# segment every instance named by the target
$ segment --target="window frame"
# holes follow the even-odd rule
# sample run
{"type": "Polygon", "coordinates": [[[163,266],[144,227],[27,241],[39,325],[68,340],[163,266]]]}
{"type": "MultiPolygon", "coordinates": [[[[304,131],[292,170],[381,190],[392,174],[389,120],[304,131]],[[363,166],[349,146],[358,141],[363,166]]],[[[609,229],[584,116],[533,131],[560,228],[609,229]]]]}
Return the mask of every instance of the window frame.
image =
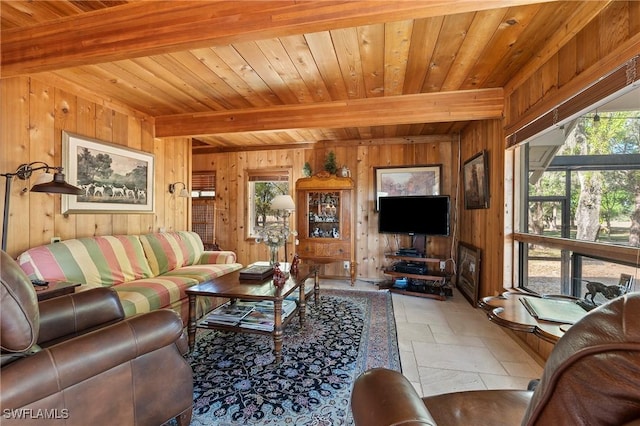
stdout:
{"type": "Polygon", "coordinates": [[[253,223],[254,214],[257,209],[256,205],[257,199],[255,193],[255,183],[261,182],[286,183],[287,187],[285,192],[279,191],[286,195],[293,189],[291,168],[266,168],[262,169],[251,169],[245,171],[245,186],[246,190],[245,205],[245,214],[246,240],[254,240],[259,237],[258,233],[256,229],[265,224],[253,223]]]}
{"type": "MultiPolygon", "coordinates": [[[[636,282],[640,265],[640,247],[617,245],[532,234],[528,233],[529,196],[528,179],[528,155],[527,144],[551,131],[561,128],[571,121],[611,101],[637,89],[637,84],[628,79],[629,71],[640,68],[640,56],[636,56],[579,93],[540,116],[514,130],[506,135],[505,178],[514,180],[511,193],[512,201],[512,209],[507,209],[505,216],[505,279],[510,277],[511,281],[508,286],[523,289],[527,279],[524,274],[529,274],[526,268],[527,244],[533,244],[560,250],[572,259],[568,278],[573,282],[575,277],[582,277],[582,271],[574,269],[581,267],[581,257],[587,257],[636,268],[636,282]]],[[[582,297],[577,293],[578,285],[563,286],[563,290],[567,289],[573,296],[582,297]]]]}

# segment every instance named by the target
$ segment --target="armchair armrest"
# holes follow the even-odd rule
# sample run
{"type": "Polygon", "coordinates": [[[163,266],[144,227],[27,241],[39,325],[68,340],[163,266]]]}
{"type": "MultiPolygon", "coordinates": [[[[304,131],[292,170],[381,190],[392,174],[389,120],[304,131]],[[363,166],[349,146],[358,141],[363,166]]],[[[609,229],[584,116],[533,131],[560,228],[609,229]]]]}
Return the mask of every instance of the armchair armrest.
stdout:
{"type": "Polygon", "coordinates": [[[237,259],[236,253],[232,251],[204,251],[200,257],[198,264],[227,264],[236,263],[237,259]]]}
{"type": "MultiPolygon", "coordinates": [[[[129,368],[136,368],[137,364],[129,362],[164,347],[175,344],[182,334],[182,321],[175,312],[168,310],[158,310],[122,321],[42,350],[33,355],[10,364],[2,370],[2,388],[0,405],[3,409],[21,407],[56,394],[117,367],[125,365],[129,368]]],[[[114,380],[124,377],[125,381],[130,384],[132,376],[128,374],[122,375],[121,369],[114,369],[114,380]]],[[[179,353],[176,357],[185,365],[181,368],[190,368],[179,353]]],[[[167,364],[161,368],[178,369],[167,364]]]]}
{"type": "Polygon", "coordinates": [[[351,407],[355,424],[359,426],[392,426],[396,425],[411,426],[425,425],[436,426],[435,422],[424,403],[411,384],[400,372],[382,368],[375,368],[365,372],[356,379],[351,396],[351,407]]]}
{"type": "Polygon", "coordinates": [[[96,288],[43,301],[39,303],[40,325],[38,344],[44,347],[80,335],[109,324],[123,320],[125,315],[116,291],[106,288],[96,288]]]}

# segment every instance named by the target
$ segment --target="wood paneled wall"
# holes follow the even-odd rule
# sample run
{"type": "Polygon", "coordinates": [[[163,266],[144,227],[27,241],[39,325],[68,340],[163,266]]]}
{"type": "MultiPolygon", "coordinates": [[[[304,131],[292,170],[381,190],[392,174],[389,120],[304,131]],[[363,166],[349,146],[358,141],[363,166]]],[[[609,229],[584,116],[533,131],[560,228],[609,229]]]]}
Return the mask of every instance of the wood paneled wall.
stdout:
{"type": "Polygon", "coordinates": [[[507,133],[511,133],[567,100],[605,75],[640,53],[640,1],[616,1],[611,3],[592,22],[574,36],[555,54],[551,56],[528,73],[523,73],[510,81],[505,88],[505,126],[507,133]]]}
{"type": "MultiPolygon", "coordinates": [[[[446,138],[442,141],[417,143],[410,142],[404,143],[379,141],[369,144],[348,144],[318,143],[314,148],[208,154],[193,155],[193,171],[215,171],[217,179],[216,198],[216,238],[220,247],[236,251],[240,262],[245,264],[268,258],[265,244],[257,244],[246,238],[245,220],[246,210],[246,170],[265,168],[290,168],[293,183],[302,176],[302,167],[307,160],[311,165],[314,173],[323,170],[324,161],[330,151],[334,152],[339,166],[347,165],[356,184],[356,209],[355,216],[357,273],[359,278],[381,280],[384,276],[381,271],[385,263],[384,252],[396,249],[394,240],[377,232],[377,215],[374,211],[374,167],[426,164],[442,164],[442,194],[452,195],[452,205],[456,202],[455,190],[457,182],[457,166],[453,158],[457,158],[457,138],[446,138]]],[[[452,238],[434,237],[428,241],[428,251],[434,255],[450,257],[452,238]]],[[[341,265],[326,265],[324,275],[346,276],[341,265]]],[[[291,255],[294,249],[293,239],[288,249],[291,255]]],[[[294,212],[291,223],[295,224],[296,216],[294,212]]],[[[406,238],[402,245],[408,245],[406,238]]]]}
{"type": "MultiPolygon", "coordinates": [[[[106,102],[79,96],[35,78],[20,77],[0,80],[0,97],[2,104],[0,110],[0,173],[14,172],[20,164],[41,160],[52,166],[61,166],[62,130],[155,154],[155,214],[61,214],[60,195],[28,192],[32,183],[14,178],[11,190],[7,252],[14,257],[30,247],[50,243],[53,236],[65,239],[99,235],[148,233],[160,230],[187,229],[189,225],[189,199],[176,198],[168,193],[168,184],[177,181],[190,182],[191,140],[187,138],[154,139],[152,119],[110,107],[106,102]]],[[[0,195],[4,209],[5,179],[1,179],[0,195]]]]}
{"type": "Polygon", "coordinates": [[[501,120],[489,120],[491,121],[474,122],[464,130],[461,136],[461,164],[485,149],[488,158],[489,178],[489,208],[468,210],[464,208],[463,187],[458,188],[462,202],[460,204],[458,227],[458,241],[465,242],[481,249],[479,292],[480,297],[493,294],[498,294],[503,291],[504,237],[503,227],[504,219],[504,136],[501,120]]]}

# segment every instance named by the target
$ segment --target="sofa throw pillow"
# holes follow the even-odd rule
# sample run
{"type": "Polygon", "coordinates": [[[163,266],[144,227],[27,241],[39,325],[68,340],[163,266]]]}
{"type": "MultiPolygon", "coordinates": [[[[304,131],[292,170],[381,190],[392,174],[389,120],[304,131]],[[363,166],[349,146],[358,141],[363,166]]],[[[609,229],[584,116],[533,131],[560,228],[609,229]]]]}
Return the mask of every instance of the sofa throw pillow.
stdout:
{"type": "Polygon", "coordinates": [[[203,251],[202,244],[200,237],[195,233],[184,231],[172,232],[156,233],[141,235],[140,239],[151,269],[155,276],[161,275],[180,267],[196,263],[203,251]]]}

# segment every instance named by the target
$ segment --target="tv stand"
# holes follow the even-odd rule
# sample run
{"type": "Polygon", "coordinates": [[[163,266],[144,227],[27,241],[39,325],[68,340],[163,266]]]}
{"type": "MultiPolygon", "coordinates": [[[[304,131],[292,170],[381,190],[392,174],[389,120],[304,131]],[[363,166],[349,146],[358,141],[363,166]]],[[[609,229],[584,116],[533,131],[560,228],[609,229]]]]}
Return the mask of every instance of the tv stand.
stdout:
{"type": "Polygon", "coordinates": [[[446,300],[446,297],[453,295],[451,284],[451,274],[447,272],[445,259],[439,258],[430,258],[422,256],[408,256],[396,253],[386,253],[385,258],[392,259],[396,261],[393,266],[384,269],[384,274],[391,276],[392,280],[388,288],[391,292],[435,299],[440,300],[446,300]],[[394,278],[406,278],[408,283],[406,288],[400,288],[394,287],[394,278]],[[424,268],[414,267],[419,264],[423,264],[424,268]],[[396,270],[395,265],[403,266],[396,270]]]}

